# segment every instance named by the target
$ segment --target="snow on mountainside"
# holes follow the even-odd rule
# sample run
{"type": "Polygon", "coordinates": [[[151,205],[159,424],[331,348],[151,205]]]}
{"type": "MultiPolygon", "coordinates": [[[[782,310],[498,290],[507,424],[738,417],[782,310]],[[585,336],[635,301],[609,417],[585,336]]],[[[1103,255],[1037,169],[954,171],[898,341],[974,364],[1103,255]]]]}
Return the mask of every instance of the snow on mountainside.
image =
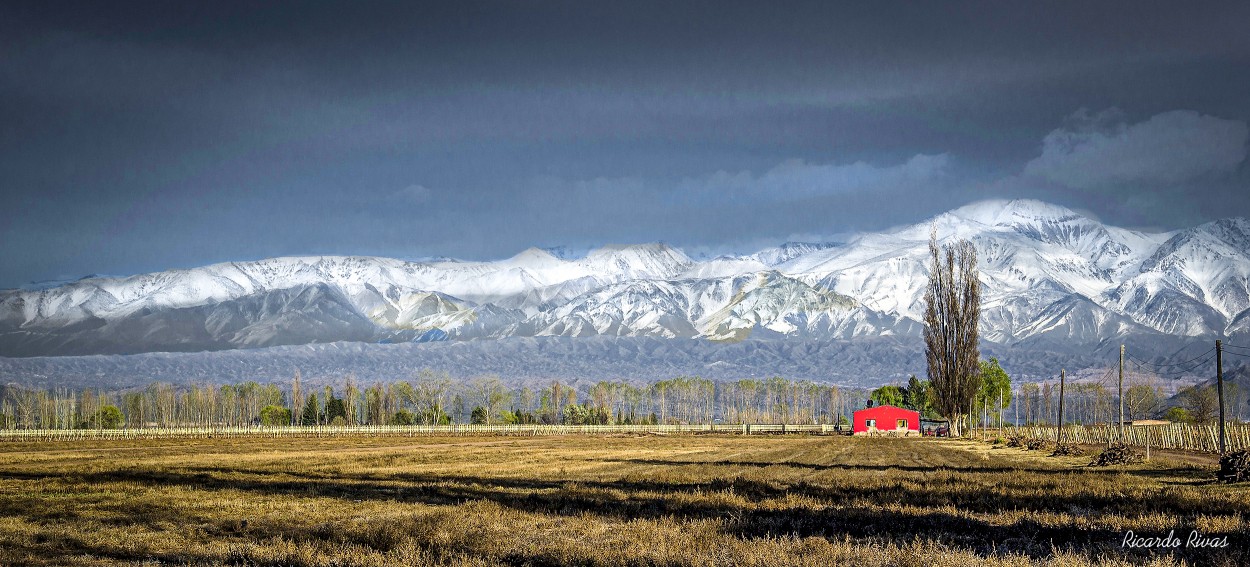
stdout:
{"type": "Polygon", "coordinates": [[[1172,233],[1151,234],[1111,227],[1066,208],[1033,200],[978,202],[899,229],[860,235],[842,244],[790,243],[753,254],[696,261],[665,244],[602,247],[582,255],[532,248],[504,260],[479,262],[444,259],[416,262],[370,257],[294,257],[230,263],[126,277],[91,277],[61,284],[0,292],[0,356],[21,356],[204,350],[341,341],[398,342],[505,338],[521,336],[701,338],[720,341],[759,338],[849,339],[882,336],[919,337],[931,229],[943,240],[968,237],[978,249],[983,288],[983,338],[999,345],[1065,345],[1082,350],[1110,339],[1144,335],[1202,337],[1250,332],[1250,222],[1235,217],[1172,233]]]}

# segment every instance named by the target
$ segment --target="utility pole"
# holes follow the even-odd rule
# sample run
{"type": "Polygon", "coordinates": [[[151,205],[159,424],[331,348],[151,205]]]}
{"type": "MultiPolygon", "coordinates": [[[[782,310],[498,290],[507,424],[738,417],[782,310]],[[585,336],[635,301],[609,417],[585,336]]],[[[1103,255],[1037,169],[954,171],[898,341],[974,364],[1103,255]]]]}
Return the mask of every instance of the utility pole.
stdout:
{"type": "Polygon", "coordinates": [[[1057,445],[1062,443],[1062,433],[1064,418],[1064,387],[1066,379],[1066,371],[1061,368],[1061,381],[1059,399],[1057,434],[1057,445]]]}
{"type": "Polygon", "coordinates": [[[1217,389],[1219,405],[1219,434],[1220,452],[1222,456],[1226,452],[1225,410],[1223,388],[1222,353],[1222,341],[1217,339],[1216,344],[1217,389]]]}
{"type": "Polygon", "coordinates": [[[1124,367],[1125,347],[1122,343],[1120,350],[1119,359],[1119,374],[1118,387],[1119,409],[1119,424],[1118,431],[1120,443],[1124,443],[1124,408],[1123,389],[1124,367]]]}
{"type": "Polygon", "coordinates": [[[974,399],[969,401],[969,412],[967,420],[968,424],[967,423],[968,437],[975,435],[974,418],[974,410],[975,396],[974,399]]]}
{"type": "Polygon", "coordinates": [[[1003,391],[1000,385],[1000,391],[998,411],[999,415],[999,422],[998,426],[999,430],[999,434],[1001,435],[1003,427],[1003,391]]]}

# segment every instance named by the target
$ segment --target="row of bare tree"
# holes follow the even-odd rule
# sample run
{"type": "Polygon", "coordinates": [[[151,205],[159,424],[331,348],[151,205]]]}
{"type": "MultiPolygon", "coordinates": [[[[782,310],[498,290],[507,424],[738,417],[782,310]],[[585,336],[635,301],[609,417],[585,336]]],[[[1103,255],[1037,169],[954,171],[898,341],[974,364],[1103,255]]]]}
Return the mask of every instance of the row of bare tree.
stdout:
{"type": "MultiPolygon", "coordinates": [[[[299,424],[348,424],[375,425],[469,423],[476,418],[483,423],[566,423],[593,418],[593,423],[771,423],[804,424],[835,423],[863,406],[869,392],[811,382],[775,378],[720,381],[685,376],[643,385],[619,381],[603,381],[579,389],[555,380],[544,388],[509,388],[495,375],[458,382],[445,373],[423,370],[409,380],[359,386],[350,375],[334,386],[301,387],[298,377],[288,387],[250,382],[220,386],[176,387],[162,382],[143,389],[120,392],[66,389],[38,390],[9,386],[0,391],[0,427],[64,429],[110,427],[103,410],[109,406],[120,409],[121,427],[247,425],[263,423],[267,407],[285,409],[284,422],[299,424]]],[[[1125,410],[1128,420],[1159,417],[1199,424],[1214,423],[1218,409],[1213,387],[1188,387],[1171,402],[1159,378],[1134,376],[1125,391],[1125,410]]],[[[1004,424],[1055,424],[1058,408],[1058,386],[1050,383],[1015,384],[1001,415],[1004,424]]],[[[1114,422],[1118,406],[1113,385],[1077,381],[1066,386],[1065,414],[1069,423],[1096,424],[1114,422]]],[[[1224,385],[1230,420],[1241,420],[1247,404],[1245,395],[1232,383],[1224,385]]],[[[992,414],[987,424],[977,414],[972,421],[979,425],[997,425],[998,417],[992,414]]]]}
{"type": "Polygon", "coordinates": [[[121,427],[190,425],[201,426],[222,425],[231,426],[269,424],[268,415],[283,415],[283,421],[298,424],[351,424],[374,425],[468,423],[475,420],[487,423],[567,423],[574,416],[603,423],[773,423],[802,424],[835,423],[863,405],[867,392],[811,382],[774,378],[720,381],[684,376],[643,385],[621,381],[602,381],[580,389],[555,380],[542,388],[509,388],[497,376],[484,376],[460,383],[446,374],[423,369],[412,380],[360,385],[349,375],[336,385],[311,387],[303,383],[298,372],[288,388],[253,382],[216,386],[176,387],[162,382],[143,389],[120,392],[66,389],[38,390],[9,386],[0,395],[0,427],[65,429],[108,426],[97,418],[103,407],[116,407],[122,414],[121,427]]]}

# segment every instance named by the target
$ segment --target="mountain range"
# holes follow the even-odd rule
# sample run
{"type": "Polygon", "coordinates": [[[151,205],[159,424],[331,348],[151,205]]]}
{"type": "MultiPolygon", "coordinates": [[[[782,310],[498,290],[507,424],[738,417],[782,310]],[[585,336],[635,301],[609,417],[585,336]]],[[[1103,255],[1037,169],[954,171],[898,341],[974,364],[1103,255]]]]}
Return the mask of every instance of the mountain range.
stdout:
{"type": "Polygon", "coordinates": [[[897,229],[858,235],[842,243],[790,243],[749,254],[693,259],[677,248],[658,243],[597,248],[579,256],[533,248],[501,261],[415,260],[347,256],[289,257],[219,264],[124,277],[98,277],[0,292],[0,356],[12,358],[211,351],[341,342],[394,343],[506,341],[520,337],[634,337],[726,343],[745,341],[854,341],[882,337],[905,343],[920,341],[931,229],[942,242],[965,237],[976,245],[983,288],[982,337],[988,348],[1005,353],[1029,351],[1089,355],[1129,342],[1150,346],[1146,356],[1162,360],[1208,338],[1250,336],[1250,221],[1235,217],[1173,232],[1145,232],[1113,227],[1064,207],[1030,200],[982,201],[897,229]]]}

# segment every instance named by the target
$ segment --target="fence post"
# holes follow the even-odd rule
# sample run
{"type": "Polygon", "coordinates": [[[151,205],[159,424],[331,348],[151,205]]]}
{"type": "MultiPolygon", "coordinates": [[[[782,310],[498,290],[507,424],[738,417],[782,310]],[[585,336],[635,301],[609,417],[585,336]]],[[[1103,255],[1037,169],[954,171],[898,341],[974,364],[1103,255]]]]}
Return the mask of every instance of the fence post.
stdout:
{"type": "Polygon", "coordinates": [[[1061,369],[1061,385],[1059,398],[1058,417],[1058,421],[1056,437],[1056,445],[1062,444],[1063,439],[1062,435],[1064,422],[1064,387],[1066,379],[1066,370],[1061,369]]]}

